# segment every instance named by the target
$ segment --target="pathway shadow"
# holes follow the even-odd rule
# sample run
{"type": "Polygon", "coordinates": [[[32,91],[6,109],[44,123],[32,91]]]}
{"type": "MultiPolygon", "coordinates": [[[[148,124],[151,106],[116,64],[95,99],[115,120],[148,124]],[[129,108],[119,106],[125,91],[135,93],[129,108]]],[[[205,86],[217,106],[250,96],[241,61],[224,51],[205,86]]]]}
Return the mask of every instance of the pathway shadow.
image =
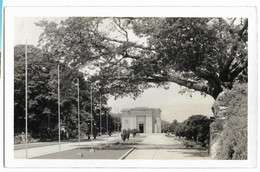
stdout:
{"type": "Polygon", "coordinates": [[[139,143],[141,144],[136,145],[136,149],[168,149],[173,150],[177,149],[186,150],[192,150],[203,151],[207,151],[207,148],[193,148],[195,147],[191,148],[187,147],[181,144],[171,144],[163,145],[153,144],[147,145],[149,144],[145,144],[139,143]]]}
{"type": "MultiPolygon", "coordinates": [[[[180,153],[185,154],[185,156],[190,158],[195,157],[209,157],[208,152],[206,151],[184,151],[180,153]]],[[[170,152],[176,152],[174,151],[167,151],[170,152]]]]}
{"type": "Polygon", "coordinates": [[[99,146],[88,146],[80,147],[81,150],[88,150],[92,149],[101,150],[123,150],[132,148],[132,146],[122,145],[118,146],[120,145],[115,146],[117,145],[101,145],[99,146]]]}
{"type": "MultiPolygon", "coordinates": [[[[102,138],[99,138],[97,137],[96,139],[92,139],[90,140],[86,138],[81,138],[80,141],[83,142],[99,141],[103,141],[107,139],[102,138]]],[[[62,140],[62,142],[67,143],[74,143],[78,142],[78,139],[70,139],[68,140],[62,140]]]]}

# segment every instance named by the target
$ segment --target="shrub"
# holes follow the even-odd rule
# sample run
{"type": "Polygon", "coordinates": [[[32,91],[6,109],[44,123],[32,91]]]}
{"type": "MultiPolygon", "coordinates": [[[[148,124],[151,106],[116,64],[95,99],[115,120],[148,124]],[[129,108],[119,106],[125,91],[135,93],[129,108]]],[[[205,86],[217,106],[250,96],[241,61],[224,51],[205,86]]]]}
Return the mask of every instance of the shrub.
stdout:
{"type": "Polygon", "coordinates": [[[139,131],[138,129],[133,129],[129,131],[133,134],[133,137],[135,137],[137,133],[138,135],[139,131]]]}
{"type": "Polygon", "coordinates": [[[193,115],[183,122],[177,125],[175,133],[176,133],[176,136],[183,137],[185,137],[190,140],[194,140],[195,141],[203,146],[206,146],[208,142],[209,138],[209,129],[210,121],[208,117],[201,115],[193,115]]]}
{"type": "Polygon", "coordinates": [[[130,129],[128,129],[126,135],[126,137],[129,141],[130,135],[130,129]]]}
{"type": "Polygon", "coordinates": [[[231,90],[226,91],[226,95],[228,98],[229,102],[227,102],[227,117],[223,127],[223,131],[221,132],[220,143],[220,147],[217,154],[217,159],[247,159],[247,84],[241,84],[243,85],[238,85],[236,86],[231,90]]]}
{"type": "Polygon", "coordinates": [[[124,129],[122,134],[121,135],[122,140],[125,141],[127,137],[127,135],[128,135],[126,130],[124,129]]]}
{"type": "Polygon", "coordinates": [[[184,140],[182,143],[184,144],[186,148],[192,148],[197,146],[195,142],[194,141],[184,140]]]}

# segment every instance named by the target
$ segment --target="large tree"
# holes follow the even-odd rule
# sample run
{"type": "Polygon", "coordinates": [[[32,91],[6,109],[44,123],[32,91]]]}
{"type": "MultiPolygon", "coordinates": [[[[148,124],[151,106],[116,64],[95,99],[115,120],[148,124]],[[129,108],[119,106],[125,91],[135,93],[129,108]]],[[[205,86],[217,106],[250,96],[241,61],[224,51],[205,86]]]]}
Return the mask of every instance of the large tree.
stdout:
{"type": "MultiPolygon", "coordinates": [[[[65,64],[57,61],[47,54],[43,54],[41,50],[29,44],[27,50],[28,58],[28,88],[27,96],[28,94],[28,131],[32,136],[34,138],[40,138],[41,140],[52,139],[58,139],[58,82],[58,73],[57,68],[59,63],[60,69],[60,96],[61,118],[61,125],[65,127],[66,131],[69,132],[71,137],[75,137],[77,135],[78,119],[77,112],[78,108],[76,79],[79,79],[79,86],[80,92],[79,96],[80,106],[81,128],[86,135],[87,131],[87,123],[90,118],[91,109],[90,92],[90,83],[85,80],[83,73],[75,69],[72,69],[65,64]]],[[[25,128],[25,50],[25,45],[18,45],[14,47],[14,107],[14,132],[19,133],[24,132],[25,128]]],[[[99,112],[97,106],[99,103],[100,93],[97,86],[92,85],[93,109],[93,121],[99,121],[99,112]]],[[[110,109],[104,106],[107,100],[107,97],[101,95],[102,101],[102,111],[106,112],[110,109]]]]}
{"type": "MultiPolygon", "coordinates": [[[[48,123],[48,121],[56,121],[57,118],[55,114],[57,110],[56,106],[57,99],[55,86],[49,84],[48,82],[52,76],[53,72],[52,63],[53,61],[49,59],[43,57],[41,50],[33,46],[28,46],[28,93],[27,91],[28,99],[28,116],[29,124],[28,126],[29,132],[33,131],[38,134],[40,130],[44,134],[48,127],[53,127],[57,124],[52,123],[48,123]]],[[[24,131],[25,103],[25,45],[18,45],[14,47],[14,132],[20,132],[24,131]]]]}
{"type": "Polygon", "coordinates": [[[156,86],[166,86],[171,82],[176,83],[189,89],[195,90],[210,95],[215,99],[224,88],[232,88],[235,82],[247,82],[247,37],[248,19],[198,18],[83,18],[78,17],[74,18],[69,18],[57,24],[52,22],[41,21],[37,24],[45,30],[40,37],[40,42],[43,46],[45,52],[50,54],[57,59],[63,61],[70,66],[76,67],[82,69],[91,66],[99,70],[96,74],[92,76],[92,80],[99,80],[104,92],[108,92],[116,96],[121,95],[129,95],[138,96],[144,89],[156,86]]]}

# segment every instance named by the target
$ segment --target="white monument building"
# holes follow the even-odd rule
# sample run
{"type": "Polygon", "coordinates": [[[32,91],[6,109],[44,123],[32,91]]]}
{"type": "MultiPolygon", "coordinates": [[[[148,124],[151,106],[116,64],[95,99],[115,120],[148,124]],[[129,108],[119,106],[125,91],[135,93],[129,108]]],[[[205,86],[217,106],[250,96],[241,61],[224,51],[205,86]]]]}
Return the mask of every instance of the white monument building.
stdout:
{"type": "Polygon", "coordinates": [[[122,130],[126,129],[139,129],[141,133],[161,133],[161,110],[158,108],[152,108],[140,107],[136,107],[138,108],[126,109],[122,110],[121,118],[122,126],[122,130]]]}

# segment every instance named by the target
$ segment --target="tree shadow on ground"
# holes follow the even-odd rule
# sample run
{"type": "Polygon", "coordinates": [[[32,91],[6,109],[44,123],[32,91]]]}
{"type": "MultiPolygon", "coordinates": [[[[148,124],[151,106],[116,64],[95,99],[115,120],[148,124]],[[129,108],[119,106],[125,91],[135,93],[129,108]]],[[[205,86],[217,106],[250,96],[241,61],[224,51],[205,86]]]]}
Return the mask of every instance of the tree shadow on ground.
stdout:
{"type": "MultiPolygon", "coordinates": [[[[81,138],[80,141],[83,142],[99,141],[103,141],[107,139],[102,138],[90,139],[85,138],[81,138]]],[[[65,142],[65,143],[69,142],[74,143],[74,142],[78,142],[78,138],[74,139],[64,140],[61,140],[61,142],[65,142]]]]}
{"type": "Polygon", "coordinates": [[[141,144],[136,145],[136,149],[164,149],[177,150],[175,149],[184,150],[192,150],[203,151],[207,151],[207,148],[188,148],[185,146],[180,144],[176,144],[175,146],[175,144],[163,145],[150,144],[150,145],[139,143],[141,144]]]}
{"type": "Polygon", "coordinates": [[[117,146],[106,145],[102,146],[90,146],[82,147],[79,149],[86,150],[94,149],[99,150],[124,150],[132,148],[132,146],[125,146],[127,145],[121,146],[117,146]]]}
{"type": "Polygon", "coordinates": [[[186,157],[209,157],[208,152],[206,151],[198,151],[200,152],[196,151],[183,151],[185,152],[181,152],[181,153],[186,155],[186,157]]]}

